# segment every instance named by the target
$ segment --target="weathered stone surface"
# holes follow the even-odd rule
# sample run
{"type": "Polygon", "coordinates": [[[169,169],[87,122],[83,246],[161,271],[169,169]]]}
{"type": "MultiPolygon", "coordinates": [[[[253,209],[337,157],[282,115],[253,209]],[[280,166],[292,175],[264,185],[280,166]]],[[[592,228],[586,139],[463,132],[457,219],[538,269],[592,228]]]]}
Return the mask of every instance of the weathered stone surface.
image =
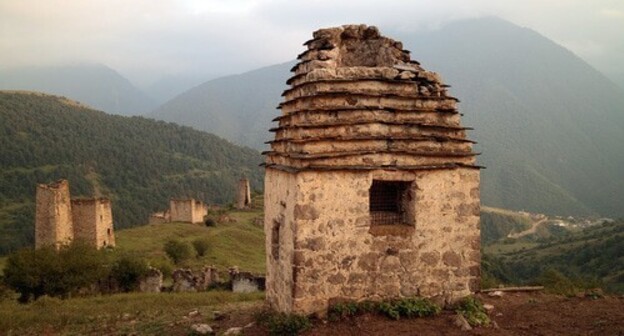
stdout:
{"type": "Polygon", "coordinates": [[[461,266],[461,256],[458,254],[452,251],[448,251],[443,254],[443,255],[442,259],[445,265],[450,266],[457,267],[461,266]]]}
{"type": "Polygon", "coordinates": [[[458,313],[458,314],[455,315],[454,322],[455,326],[459,327],[462,331],[468,331],[472,330],[472,328],[464,316],[458,313]]]}
{"type": "Polygon", "coordinates": [[[207,324],[192,324],[190,328],[192,331],[200,335],[212,335],[213,333],[213,329],[207,324]]]}
{"type": "Polygon", "coordinates": [[[150,267],[146,275],[140,280],[139,285],[139,290],[142,292],[160,292],[163,284],[163,275],[161,271],[155,268],[150,267]]]}
{"type": "Polygon", "coordinates": [[[177,269],[172,272],[173,286],[173,292],[193,292],[197,291],[196,287],[195,278],[192,271],[189,269],[177,269]]]}
{"type": "Polygon", "coordinates": [[[249,180],[247,178],[243,178],[239,180],[239,181],[236,193],[235,207],[240,210],[241,209],[246,209],[251,207],[251,193],[249,180]]]}
{"type": "Polygon", "coordinates": [[[319,211],[311,205],[305,204],[307,205],[299,205],[299,204],[295,206],[295,217],[296,219],[307,220],[313,220],[318,219],[319,215],[319,211]]]}
{"type": "Polygon", "coordinates": [[[423,262],[427,265],[432,266],[434,266],[439,262],[440,258],[440,253],[436,251],[437,252],[426,252],[421,254],[420,259],[423,262]]]}

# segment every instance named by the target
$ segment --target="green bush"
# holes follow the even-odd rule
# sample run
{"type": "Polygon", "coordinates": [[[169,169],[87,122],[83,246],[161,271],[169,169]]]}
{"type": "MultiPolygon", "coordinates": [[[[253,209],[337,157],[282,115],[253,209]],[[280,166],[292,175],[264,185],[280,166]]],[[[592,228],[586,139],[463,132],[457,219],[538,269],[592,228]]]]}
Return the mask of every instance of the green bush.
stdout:
{"type": "Polygon", "coordinates": [[[199,257],[201,257],[205,256],[205,255],[208,250],[210,246],[208,239],[204,238],[196,238],[192,243],[193,246],[199,257]]]}
{"type": "Polygon", "coordinates": [[[489,325],[490,321],[489,316],[488,316],[482,303],[476,298],[472,296],[468,296],[461,300],[458,305],[456,312],[464,317],[471,326],[485,326],[489,325]]]}
{"type": "Polygon", "coordinates": [[[269,329],[269,335],[284,336],[294,336],[312,327],[312,324],[308,317],[295,314],[277,313],[275,312],[265,311],[256,316],[257,323],[269,329]]]}
{"type": "Polygon", "coordinates": [[[183,242],[178,240],[168,240],[164,246],[164,250],[166,253],[172,260],[176,265],[180,264],[180,263],[189,259],[194,256],[193,246],[187,242],[183,242]]]}
{"type": "Polygon", "coordinates": [[[440,307],[426,298],[415,297],[413,298],[406,298],[382,302],[379,306],[379,311],[388,317],[397,320],[403,317],[409,318],[420,317],[424,317],[436,315],[441,311],[440,307]]]}
{"type": "Polygon", "coordinates": [[[145,260],[135,256],[125,255],[116,260],[111,269],[111,277],[115,279],[121,290],[125,292],[129,292],[138,289],[139,285],[140,279],[147,274],[148,266],[145,260]]]}
{"type": "Polygon", "coordinates": [[[80,242],[75,242],[69,245],[61,246],[58,250],[50,245],[39,249],[24,249],[9,255],[4,272],[4,281],[7,286],[20,294],[19,302],[27,302],[32,298],[36,299],[43,295],[55,297],[67,297],[83,288],[93,284],[107,275],[105,254],[95,248],[80,242]]]}
{"type": "Polygon", "coordinates": [[[380,313],[390,318],[397,320],[402,317],[406,318],[423,317],[432,316],[437,314],[442,310],[439,306],[427,299],[418,297],[411,297],[380,302],[366,301],[358,302],[350,301],[338,303],[329,307],[328,312],[329,319],[334,321],[339,319],[353,316],[365,313],[380,313]]]}

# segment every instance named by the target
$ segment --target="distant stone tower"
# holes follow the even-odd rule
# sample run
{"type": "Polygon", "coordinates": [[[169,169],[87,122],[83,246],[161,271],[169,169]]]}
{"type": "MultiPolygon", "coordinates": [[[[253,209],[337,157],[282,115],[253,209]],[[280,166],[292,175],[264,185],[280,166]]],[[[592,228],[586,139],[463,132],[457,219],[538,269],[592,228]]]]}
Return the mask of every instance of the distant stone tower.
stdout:
{"type": "Polygon", "coordinates": [[[375,27],[352,25],[316,31],[293,69],[294,75],[286,82],[291,86],[285,92],[277,127],[270,151],[266,152],[265,201],[266,262],[267,266],[266,299],[272,307],[280,311],[308,314],[326,312],[331,299],[374,300],[418,295],[449,303],[478,290],[480,277],[479,190],[479,168],[456,107],[457,99],[447,95],[447,88],[437,74],[424,70],[397,41],[381,36],[375,27]]]}
{"type": "Polygon", "coordinates": [[[251,199],[250,184],[248,178],[241,178],[238,184],[236,202],[236,209],[245,209],[251,207],[251,199]]]}
{"type": "Polygon", "coordinates": [[[90,198],[88,199],[74,199],[71,201],[72,211],[72,217],[74,232],[74,239],[83,241],[98,248],[105,247],[115,247],[115,238],[113,224],[111,204],[110,200],[106,198],[90,198]]]}
{"type": "Polygon", "coordinates": [[[48,245],[58,245],[71,242],[73,237],[72,213],[70,200],[69,185],[67,180],[61,180],[50,184],[38,184],[36,191],[35,245],[37,248],[48,245]]]}
{"type": "Polygon", "coordinates": [[[170,199],[170,220],[173,222],[202,223],[204,222],[204,218],[207,214],[207,205],[200,201],[191,198],[189,199],[170,199]]]}

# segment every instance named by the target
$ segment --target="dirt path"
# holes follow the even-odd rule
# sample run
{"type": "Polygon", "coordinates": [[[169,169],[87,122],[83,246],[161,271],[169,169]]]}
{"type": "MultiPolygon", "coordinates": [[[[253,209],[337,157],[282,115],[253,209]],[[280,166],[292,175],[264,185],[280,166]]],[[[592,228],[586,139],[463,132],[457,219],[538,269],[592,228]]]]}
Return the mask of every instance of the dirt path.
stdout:
{"type": "Polygon", "coordinates": [[[547,217],[536,222],[533,222],[531,228],[528,229],[524,231],[517,233],[512,233],[508,234],[507,238],[514,238],[514,239],[522,237],[531,234],[535,233],[538,227],[549,220],[547,217]]]}

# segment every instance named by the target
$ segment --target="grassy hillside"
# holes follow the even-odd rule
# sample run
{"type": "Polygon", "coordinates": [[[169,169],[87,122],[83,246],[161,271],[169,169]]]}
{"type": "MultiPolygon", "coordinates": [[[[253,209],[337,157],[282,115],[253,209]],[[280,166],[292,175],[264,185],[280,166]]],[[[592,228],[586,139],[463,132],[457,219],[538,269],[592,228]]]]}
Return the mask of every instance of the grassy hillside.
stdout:
{"type": "Polygon", "coordinates": [[[0,92],[0,155],[0,254],[33,243],[34,225],[34,200],[36,183],[47,183],[62,178],[69,179],[72,196],[106,196],[112,199],[115,228],[126,228],[146,223],[150,212],[166,209],[170,197],[194,197],[209,203],[228,203],[233,200],[236,183],[241,176],[249,176],[253,189],[260,190],[262,171],[258,166],[262,159],[257,151],[236,146],[213,135],[172,124],[139,117],[114,116],[90,109],[63,98],[26,92],[0,92]]]}
{"type": "Polygon", "coordinates": [[[262,225],[254,224],[254,219],[263,217],[260,212],[230,212],[229,216],[237,222],[218,224],[214,227],[184,223],[170,223],[142,226],[117,232],[116,239],[118,250],[144,257],[156,264],[163,262],[167,257],[163,250],[164,243],[171,239],[175,239],[190,242],[199,238],[206,238],[210,246],[205,256],[191,259],[184,265],[189,267],[198,269],[207,265],[215,265],[221,272],[232,266],[239,266],[241,270],[264,274],[265,272],[264,234],[262,225]]]}

